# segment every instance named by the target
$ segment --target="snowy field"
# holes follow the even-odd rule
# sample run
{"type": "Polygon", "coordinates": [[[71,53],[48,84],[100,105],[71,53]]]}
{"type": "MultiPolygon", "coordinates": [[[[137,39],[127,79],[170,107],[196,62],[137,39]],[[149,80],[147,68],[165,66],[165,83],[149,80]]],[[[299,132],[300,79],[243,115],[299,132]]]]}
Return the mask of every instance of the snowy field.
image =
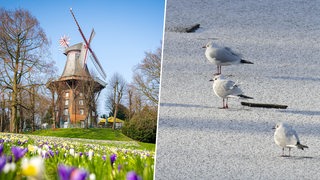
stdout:
{"type": "Polygon", "coordinates": [[[169,179],[318,179],[320,175],[319,169],[320,165],[320,2],[295,0],[273,1],[243,0],[239,1],[221,0],[167,0],[162,73],[159,120],[158,127],[155,178],[164,180],[169,179]],[[220,45],[228,46],[241,53],[244,59],[254,62],[254,65],[241,65],[222,67],[222,74],[233,76],[229,78],[240,83],[245,95],[255,98],[249,102],[289,105],[285,110],[243,107],[238,99],[229,99],[229,109],[219,109],[222,105],[222,100],[214,94],[210,80],[216,71],[216,66],[208,62],[205,57],[203,46],[209,41],[205,38],[220,38],[215,42],[220,45]],[[291,151],[291,157],[280,157],[283,150],[274,143],[272,127],[279,121],[287,122],[293,126],[299,135],[301,143],[310,146],[303,151],[296,148],[291,151]],[[201,28],[194,33],[185,33],[173,32],[176,27],[192,25],[199,22],[201,28]]]}

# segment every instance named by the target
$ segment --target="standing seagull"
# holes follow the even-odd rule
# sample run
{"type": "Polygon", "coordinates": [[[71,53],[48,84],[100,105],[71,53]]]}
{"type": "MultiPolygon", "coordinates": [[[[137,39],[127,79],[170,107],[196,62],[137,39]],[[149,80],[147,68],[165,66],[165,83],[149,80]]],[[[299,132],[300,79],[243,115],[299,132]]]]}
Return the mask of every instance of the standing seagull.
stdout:
{"type": "Polygon", "coordinates": [[[221,74],[221,66],[226,66],[234,64],[253,64],[252,62],[245,60],[243,60],[240,54],[234,52],[231,48],[227,47],[216,47],[210,40],[205,47],[204,45],[203,48],[206,48],[205,55],[209,62],[216,64],[218,72],[215,74],[221,74]]]}
{"type": "Polygon", "coordinates": [[[244,95],[243,94],[242,90],[240,89],[236,83],[230,80],[225,79],[222,75],[214,75],[214,78],[209,81],[213,81],[213,90],[215,94],[219,97],[223,99],[223,109],[227,109],[228,107],[228,98],[232,97],[249,99],[253,99],[254,98],[244,95]]]}
{"type": "Polygon", "coordinates": [[[309,147],[301,144],[300,143],[299,138],[297,133],[296,132],[290,125],[280,122],[281,123],[277,123],[276,126],[272,129],[275,129],[274,138],[275,143],[279,146],[282,147],[283,152],[282,155],[283,157],[287,157],[284,154],[284,148],[288,148],[289,150],[289,155],[287,156],[291,156],[290,155],[291,148],[297,147],[296,148],[304,150],[304,148],[308,148],[309,147]]]}

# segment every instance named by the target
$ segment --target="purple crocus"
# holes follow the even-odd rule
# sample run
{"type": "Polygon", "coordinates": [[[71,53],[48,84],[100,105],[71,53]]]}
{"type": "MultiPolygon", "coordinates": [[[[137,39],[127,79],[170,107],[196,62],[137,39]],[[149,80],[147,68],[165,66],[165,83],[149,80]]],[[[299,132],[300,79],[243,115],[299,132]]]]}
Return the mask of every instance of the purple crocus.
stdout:
{"type": "Polygon", "coordinates": [[[59,166],[58,164],[58,169],[59,179],[62,180],[85,180],[88,174],[85,170],[81,169],[78,169],[74,167],[71,167],[60,164],[59,166]]]}
{"type": "Polygon", "coordinates": [[[85,170],[81,169],[74,169],[71,174],[70,179],[71,180],[85,180],[88,174],[85,170]]]}
{"type": "Polygon", "coordinates": [[[59,166],[58,164],[58,171],[59,179],[62,180],[69,180],[72,172],[75,168],[73,167],[71,167],[60,164],[59,166]]]}
{"type": "Polygon", "coordinates": [[[46,152],[45,157],[46,158],[54,157],[54,152],[51,150],[50,150],[46,152]]]}
{"type": "Polygon", "coordinates": [[[13,146],[11,149],[12,153],[13,154],[15,158],[15,162],[16,162],[23,157],[28,150],[28,148],[21,148],[13,146]]]}
{"type": "Polygon", "coordinates": [[[11,163],[12,161],[12,156],[10,155],[11,156],[7,156],[7,162],[11,163]]]}
{"type": "Polygon", "coordinates": [[[7,158],[5,156],[1,156],[0,159],[0,171],[1,173],[6,163],[7,158]]]}
{"type": "Polygon", "coordinates": [[[131,172],[128,172],[126,176],[126,180],[141,180],[141,177],[137,175],[134,171],[129,171],[131,172]]]}
{"type": "Polygon", "coordinates": [[[120,163],[118,166],[118,171],[119,173],[122,168],[122,165],[120,163]]]}
{"type": "Polygon", "coordinates": [[[105,162],[106,159],[106,155],[103,155],[102,158],[105,162]]]}
{"type": "Polygon", "coordinates": [[[4,155],[3,154],[4,147],[2,143],[0,146],[0,156],[4,155]]]}
{"type": "Polygon", "coordinates": [[[115,155],[117,154],[112,154],[110,157],[111,167],[115,161],[117,156],[115,155]]]}

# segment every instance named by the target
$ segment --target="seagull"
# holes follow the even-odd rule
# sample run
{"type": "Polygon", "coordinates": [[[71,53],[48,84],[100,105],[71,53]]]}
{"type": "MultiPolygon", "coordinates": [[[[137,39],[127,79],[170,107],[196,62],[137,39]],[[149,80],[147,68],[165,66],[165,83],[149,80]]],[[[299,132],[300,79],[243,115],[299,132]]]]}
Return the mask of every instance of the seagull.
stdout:
{"type": "Polygon", "coordinates": [[[304,150],[304,148],[308,148],[308,146],[300,144],[299,138],[298,135],[294,129],[289,125],[285,123],[279,122],[281,123],[277,123],[275,127],[272,129],[275,129],[274,138],[275,143],[282,148],[283,154],[282,152],[282,157],[287,157],[284,153],[284,148],[288,148],[289,150],[289,155],[287,156],[291,156],[290,155],[291,148],[296,148],[304,150]]]}
{"type": "Polygon", "coordinates": [[[227,47],[216,47],[212,41],[211,41],[201,48],[206,48],[205,55],[209,62],[213,63],[217,65],[217,71],[219,71],[215,74],[221,74],[221,66],[226,66],[234,64],[253,64],[252,62],[242,59],[241,55],[233,51],[231,48],[227,47]]]}
{"type": "Polygon", "coordinates": [[[223,75],[214,75],[214,79],[210,79],[210,81],[213,81],[213,90],[215,94],[219,97],[223,99],[223,105],[222,109],[226,109],[229,108],[228,105],[228,98],[234,97],[239,98],[249,99],[253,99],[254,98],[244,95],[242,91],[235,82],[225,79],[223,75]]]}

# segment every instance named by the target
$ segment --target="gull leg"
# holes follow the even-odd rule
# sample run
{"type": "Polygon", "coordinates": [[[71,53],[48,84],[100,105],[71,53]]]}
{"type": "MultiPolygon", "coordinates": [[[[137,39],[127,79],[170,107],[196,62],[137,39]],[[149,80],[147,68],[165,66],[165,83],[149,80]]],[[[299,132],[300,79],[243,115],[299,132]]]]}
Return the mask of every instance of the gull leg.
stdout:
{"type": "Polygon", "coordinates": [[[214,74],[216,75],[220,75],[221,73],[221,66],[217,65],[217,73],[214,74]]]}
{"type": "Polygon", "coordinates": [[[223,110],[225,107],[225,99],[223,97],[223,110]]]}
{"type": "Polygon", "coordinates": [[[289,148],[289,155],[290,157],[291,148],[289,148]]]}
{"type": "Polygon", "coordinates": [[[228,109],[228,98],[226,98],[226,104],[225,108],[228,109]]]}
{"type": "Polygon", "coordinates": [[[225,109],[226,108],[225,103],[225,99],[223,97],[223,106],[219,108],[221,109],[225,109]]]}

